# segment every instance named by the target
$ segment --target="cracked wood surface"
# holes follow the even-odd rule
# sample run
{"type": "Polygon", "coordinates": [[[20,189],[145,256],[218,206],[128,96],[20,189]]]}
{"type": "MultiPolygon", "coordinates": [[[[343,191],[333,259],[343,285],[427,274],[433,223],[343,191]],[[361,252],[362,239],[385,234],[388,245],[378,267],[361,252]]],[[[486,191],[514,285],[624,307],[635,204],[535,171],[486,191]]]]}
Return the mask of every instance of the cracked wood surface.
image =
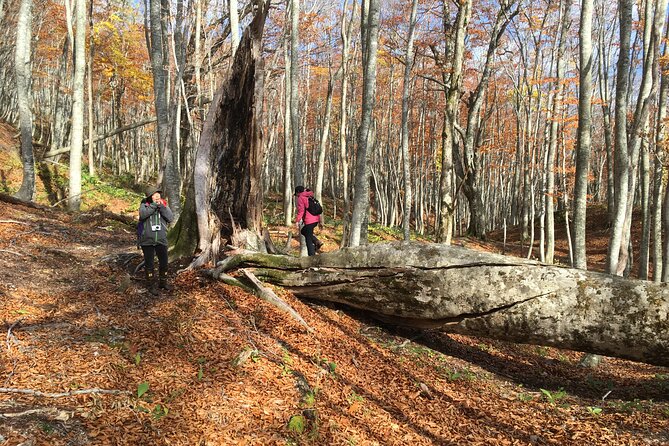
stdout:
{"type": "Polygon", "coordinates": [[[513,342],[546,345],[619,357],[665,366],[669,366],[669,290],[666,284],[624,279],[604,274],[553,266],[450,246],[431,244],[397,242],[346,249],[313,257],[294,257],[257,254],[243,254],[229,258],[219,264],[216,274],[240,267],[250,268],[259,279],[290,289],[298,297],[336,302],[373,312],[378,317],[393,323],[425,328],[439,327],[449,332],[500,339],[513,342]]]}

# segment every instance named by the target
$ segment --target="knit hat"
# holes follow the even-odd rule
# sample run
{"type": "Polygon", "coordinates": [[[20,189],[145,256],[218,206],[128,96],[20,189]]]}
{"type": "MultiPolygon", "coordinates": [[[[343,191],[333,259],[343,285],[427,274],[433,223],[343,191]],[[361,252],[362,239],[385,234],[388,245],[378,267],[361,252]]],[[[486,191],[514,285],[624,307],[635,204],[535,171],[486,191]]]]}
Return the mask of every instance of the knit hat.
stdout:
{"type": "Polygon", "coordinates": [[[149,186],[146,190],[146,196],[149,197],[150,197],[157,192],[161,194],[162,194],[162,191],[160,187],[155,185],[153,186],[149,186]]]}
{"type": "Polygon", "coordinates": [[[297,195],[305,191],[305,187],[300,185],[295,187],[295,194],[293,195],[297,195]]]}

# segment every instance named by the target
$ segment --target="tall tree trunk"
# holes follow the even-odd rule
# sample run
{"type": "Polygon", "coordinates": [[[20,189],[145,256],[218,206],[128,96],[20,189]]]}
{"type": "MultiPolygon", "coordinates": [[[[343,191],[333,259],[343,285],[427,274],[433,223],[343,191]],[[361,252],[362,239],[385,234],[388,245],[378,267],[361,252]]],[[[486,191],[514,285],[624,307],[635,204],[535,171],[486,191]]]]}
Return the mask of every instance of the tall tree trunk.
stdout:
{"type": "Polygon", "coordinates": [[[261,230],[262,220],[262,190],[261,179],[264,154],[262,140],[261,118],[264,87],[264,71],[262,61],[262,34],[271,1],[258,2],[258,9],[252,21],[244,31],[228,79],[215,94],[204,124],[197,151],[193,178],[195,207],[200,254],[191,265],[195,267],[217,259],[222,237],[231,238],[238,228],[253,234],[261,230]]]}
{"type": "Polygon", "coordinates": [[[93,89],[92,85],[93,81],[93,64],[94,50],[93,27],[93,0],[89,0],[89,5],[88,15],[89,23],[89,56],[87,62],[87,85],[88,107],[88,163],[89,175],[93,177],[96,173],[94,155],[94,122],[93,99],[93,89]]]}
{"type": "Polygon", "coordinates": [[[642,213],[641,236],[640,246],[638,278],[644,280],[648,279],[649,250],[650,230],[650,156],[648,144],[645,139],[642,143],[641,154],[640,188],[641,196],[641,209],[642,213]]]}
{"type": "Polygon", "coordinates": [[[154,98],[157,121],[157,146],[164,168],[164,192],[171,201],[170,206],[175,215],[179,215],[181,207],[179,192],[179,176],[174,154],[169,148],[170,124],[169,108],[167,95],[168,85],[167,73],[165,67],[167,63],[167,52],[165,51],[166,37],[163,32],[163,26],[164,14],[162,10],[161,0],[150,0],[150,44],[149,53],[152,67],[154,98]]]}
{"type": "MultiPolygon", "coordinates": [[[[293,191],[293,151],[291,121],[291,101],[290,97],[291,87],[291,60],[289,51],[290,47],[290,37],[287,26],[284,38],[284,63],[285,67],[284,80],[284,88],[283,139],[284,149],[283,192],[284,198],[283,202],[284,222],[285,226],[291,226],[292,219],[293,191]]],[[[286,14],[286,22],[289,18],[289,10],[287,7],[286,14]]]]}
{"type": "MultiPolygon", "coordinates": [[[[617,196],[617,204],[623,204],[625,209],[616,208],[616,223],[620,217],[623,223],[619,226],[614,225],[614,229],[620,229],[619,257],[610,256],[609,268],[615,263],[617,267],[614,273],[621,275],[627,268],[630,255],[630,239],[634,198],[636,190],[636,176],[639,160],[640,148],[643,135],[648,126],[651,96],[657,91],[657,83],[655,74],[657,70],[662,24],[668,0],[660,0],[656,2],[647,2],[644,17],[644,23],[643,44],[644,52],[641,84],[639,89],[632,123],[627,138],[627,164],[623,164],[627,169],[627,188],[620,190],[621,199],[617,196]]],[[[631,27],[623,24],[623,18],[631,20],[631,14],[632,4],[625,0],[621,0],[621,41],[620,52],[623,52],[623,38],[629,40],[629,36],[623,37],[623,25],[627,33],[631,27]]],[[[611,239],[617,235],[612,231],[611,239]]]]}
{"type": "MultiPolygon", "coordinates": [[[[663,260],[662,237],[662,199],[664,187],[663,182],[663,162],[667,159],[665,152],[667,145],[667,127],[665,122],[667,115],[667,99],[669,95],[669,77],[666,70],[668,68],[666,60],[667,48],[666,43],[663,48],[662,55],[660,62],[660,88],[659,92],[655,139],[655,167],[654,182],[653,205],[653,230],[652,234],[653,248],[653,280],[656,282],[663,280],[663,271],[666,267],[669,257],[663,260]]],[[[669,22],[665,26],[665,42],[669,37],[669,22]]],[[[668,236],[666,242],[667,250],[669,250],[669,237],[668,236]]],[[[665,216],[669,214],[669,209],[665,209],[665,216]]],[[[665,229],[669,235],[669,226],[665,229]]]]}
{"type": "Polygon", "coordinates": [[[519,12],[518,8],[513,9],[516,4],[515,0],[502,1],[493,27],[488,45],[483,71],[478,84],[470,96],[468,114],[463,146],[463,159],[456,164],[456,171],[465,184],[464,191],[469,203],[470,217],[468,233],[474,237],[485,238],[486,218],[486,210],[484,205],[478,177],[480,173],[478,165],[478,138],[480,134],[480,113],[488,83],[491,75],[494,55],[508,24],[519,12]]]}
{"type": "Polygon", "coordinates": [[[412,0],[412,4],[409,23],[409,31],[405,57],[405,67],[403,83],[402,100],[402,128],[401,147],[403,166],[404,192],[403,213],[403,220],[402,224],[404,240],[409,242],[410,238],[410,224],[412,196],[409,145],[409,94],[411,85],[411,70],[413,65],[414,51],[414,41],[417,10],[417,0],[412,0]]]}
{"type": "Polygon", "coordinates": [[[230,21],[231,39],[232,55],[233,58],[239,44],[239,16],[237,0],[229,0],[229,15],[230,21]]]}
{"type": "MultiPolygon", "coordinates": [[[[348,78],[349,54],[351,35],[357,2],[353,0],[350,20],[348,22],[348,27],[346,30],[346,10],[348,2],[344,1],[342,9],[342,20],[340,30],[340,35],[342,43],[341,88],[340,111],[339,144],[342,186],[342,195],[344,203],[343,210],[344,232],[349,225],[349,215],[351,208],[349,192],[349,158],[347,150],[347,126],[348,118],[347,114],[348,106],[348,78]]],[[[346,243],[348,238],[345,233],[342,239],[342,244],[346,243]]]]}
{"type": "Polygon", "coordinates": [[[551,265],[554,261],[555,237],[555,219],[554,215],[555,195],[555,169],[559,123],[560,110],[563,105],[564,87],[561,82],[565,75],[566,63],[565,52],[570,22],[569,20],[572,0],[563,0],[561,3],[561,25],[557,56],[557,69],[555,86],[556,92],[553,99],[552,117],[547,155],[547,169],[545,205],[546,212],[545,217],[546,249],[545,262],[551,265]]]}
{"type": "Polygon", "coordinates": [[[76,28],[74,42],[74,64],[73,99],[71,127],[72,131],[69,172],[69,189],[68,208],[72,211],[79,211],[81,203],[81,165],[83,145],[84,117],[84,79],[86,66],[85,61],[86,37],[86,14],[87,10],[85,0],[76,0],[75,5],[76,28]]]}
{"type": "Polygon", "coordinates": [[[630,63],[630,37],[632,22],[632,0],[619,0],[620,41],[617,67],[615,109],[615,131],[614,135],[615,143],[615,211],[609,241],[609,246],[607,256],[607,271],[612,274],[617,274],[624,225],[629,179],[628,168],[629,164],[627,126],[627,114],[628,74],[630,63]]]}
{"type": "Polygon", "coordinates": [[[304,152],[300,142],[300,134],[299,97],[299,19],[300,9],[299,0],[290,0],[290,72],[290,121],[292,149],[294,154],[294,185],[304,185],[305,180],[304,175],[304,152]]]}
{"type": "Polygon", "coordinates": [[[578,109],[579,117],[577,145],[574,199],[574,266],[580,269],[587,269],[586,242],[586,213],[589,165],[591,146],[591,126],[592,76],[592,18],[593,0],[582,0],[579,36],[580,49],[579,56],[579,100],[578,109]]]}
{"type": "Polygon", "coordinates": [[[363,47],[362,51],[363,57],[363,91],[361,119],[357,134],[358,147],[357,151],[355,185],[355,192],[351,225],[350,246],[358,246],[366,234],[362,234],[364,223],[368,218],[369,194],[369,153],[370,135],[372,128],[372,114],[375,104],[377,50],[378,44],[380,5],[378,0],[364,0],[361,17],[361,27],[363,35],[362,41],[363,47]]]}
{"type": "Polygon", "coordinates": [[[23,177],[21,186],[15,196],[20,199],[27,201],[33,201],[35,196],[35,172],[32,139],[32,115],[31,84],[32,80],[31,57],[32,22],[32,0],[22,0],[20,5],[16,35],[15,61],[14,65],[15,71],[21,135],[21,159],[23,166],[23,177]]]}
{"type": "Polygon", "coordinates": [[[325,108],[325,114],[323,119],[321,136],[319,146],[317,168],[317,174],[315,188],[315,196],[318,201],[322,200],[322,195],[324,175],[326,152],[330,130],[332,111],[333,87],[334,80],[330,61],[328,81],[328,85],[325,108]]]}
{"type": "MultiPolygon", "coordinates": [[[[436,237],[437,241],[446,245],[450,245],[453,232],[454,208],[457,198],[454,194],[453,152],[458,149],[455,143],[455,130],[458,123],[458,116],[460,101],[460,95],[462,87],[462,74],[465,50],[464,44],[471,13],[472,0],[466,0],[459,5],[455,21],[455,33],[452,37],[452,50],[453,54],[449,76],[442,75],[446,89],[446,103],[442,133],[441,171],[439,189],[439,222],[436,237]]],[[[444,33],[449,28],[446,4],[444,1],[444,14],[443,23],[444,33]]],[[[444,59],[449,59],[447,54],[444,59]]]]}

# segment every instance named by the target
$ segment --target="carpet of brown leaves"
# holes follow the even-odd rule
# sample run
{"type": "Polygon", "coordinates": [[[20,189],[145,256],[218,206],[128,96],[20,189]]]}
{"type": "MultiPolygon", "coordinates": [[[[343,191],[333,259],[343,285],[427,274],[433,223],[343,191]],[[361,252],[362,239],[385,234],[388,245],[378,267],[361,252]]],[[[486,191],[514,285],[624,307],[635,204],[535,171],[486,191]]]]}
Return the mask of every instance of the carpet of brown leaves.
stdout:
{"type": "Polygon", "coordinates": [[[134,230],[90,212],[76,215],[0,203],[0,387],[53,393],[95,389],[127,391],[118,395],[90,393],[56,398],[5,391],[0,394],[0,445],[273,445],[302,444],[347,445],[626,445],[669,444],[669,370],[610,358],[594,371],[577,367],[579,353],[543,347],[519,345],[440,333],[396,330],[340,307],[300,301],[279,288],[274,290],[301,314],[314,331],[310,333],[284,313],[252,295],[202,277],[197,271],[171,275],[176,289],[153,299],[132,271],[140,257],[110,255],[132,252],[134,230]]]}

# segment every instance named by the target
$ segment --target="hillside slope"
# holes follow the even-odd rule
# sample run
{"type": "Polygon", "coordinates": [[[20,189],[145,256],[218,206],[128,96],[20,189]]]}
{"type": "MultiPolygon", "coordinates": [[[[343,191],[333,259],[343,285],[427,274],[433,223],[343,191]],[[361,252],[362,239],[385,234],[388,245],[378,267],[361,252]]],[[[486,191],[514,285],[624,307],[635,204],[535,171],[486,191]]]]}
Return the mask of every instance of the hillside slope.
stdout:
{"type": "Polygon", "coordinates": [[[314,331],[309,334],[292,319],[256,297],[188,271],[174,278],[176,290],[152,299],[131,271],[140,259],[133,247],[133,229],[93,211],[75,215],[0,202],[0,314],[4,336],[0,352],[0,429],[0,444],[67,445],[109,444],[126,445],[333,444],[337,445],[528,444],[636,445],[669,443],[669,370],[609,358],[599,370],[591,371],[577,367],[578,353],[428,332],[403,331],[378,325],[364,315],[341,308],[300,301],[279,289],[275,290],[301,314],[314,331]],[[122,394],[85,394],[52,398],[35,392],[57,393],[95,389],[126,391],[122,394]],[[17,393],[7,388],[30,390],[33,394],[17,393]]]}

